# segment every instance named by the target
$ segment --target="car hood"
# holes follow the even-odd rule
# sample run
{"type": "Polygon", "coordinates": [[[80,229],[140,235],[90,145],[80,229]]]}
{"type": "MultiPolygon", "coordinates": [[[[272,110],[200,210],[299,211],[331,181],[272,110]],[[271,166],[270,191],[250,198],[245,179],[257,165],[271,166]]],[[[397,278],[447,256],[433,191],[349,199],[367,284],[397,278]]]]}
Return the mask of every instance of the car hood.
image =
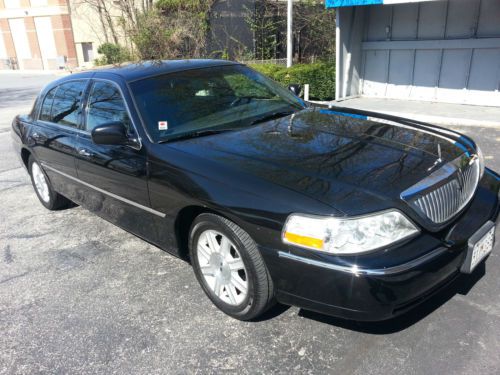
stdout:
{"type": "MultiPolygon", "coordinates": [[[[170,146],[228,167],[238,173],[245,173],[306,195],[327,204],[348,215],[362,214],[387,207],[404,206],[400,198],[401,192],[423,179],[442,164],[455,159],[464,153],[464,146],[444,133],[383,120],[368,120],[366,116],[356,115],[315,108],[304,110],[293,115],[264,123],[239,131],[235,131],[170,143],[170,146]]],[[[237,179],[233,179],[229,184],[238,184],[237,179]]]]}

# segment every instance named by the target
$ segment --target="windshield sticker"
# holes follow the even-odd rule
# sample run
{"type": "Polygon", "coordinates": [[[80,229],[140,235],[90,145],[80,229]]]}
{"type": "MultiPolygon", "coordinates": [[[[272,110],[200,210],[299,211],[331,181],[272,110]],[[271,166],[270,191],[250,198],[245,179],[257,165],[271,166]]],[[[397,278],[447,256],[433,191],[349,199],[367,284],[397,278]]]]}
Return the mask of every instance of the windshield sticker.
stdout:
{"type": "Polygon", "coordinates": [[[158,121],[158,129],[161,130],[168,130],[168,122],[166,121],[158,121]]]}

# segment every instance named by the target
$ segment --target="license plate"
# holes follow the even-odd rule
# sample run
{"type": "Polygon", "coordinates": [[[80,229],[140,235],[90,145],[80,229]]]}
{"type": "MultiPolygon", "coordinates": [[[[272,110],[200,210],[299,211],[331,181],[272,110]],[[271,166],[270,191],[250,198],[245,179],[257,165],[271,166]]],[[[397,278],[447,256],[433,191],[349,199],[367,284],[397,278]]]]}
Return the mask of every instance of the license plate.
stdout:
{"type": "Polygon", "coordinates": [[[466,258],[461,270],[466,273],[471,273],[477,266],[482,260],[490,254],[493,249],[495,237],[495,224],[492,222],[488,222],[477,232],[473,235],[469,241],[469,247],[466,258]]]}

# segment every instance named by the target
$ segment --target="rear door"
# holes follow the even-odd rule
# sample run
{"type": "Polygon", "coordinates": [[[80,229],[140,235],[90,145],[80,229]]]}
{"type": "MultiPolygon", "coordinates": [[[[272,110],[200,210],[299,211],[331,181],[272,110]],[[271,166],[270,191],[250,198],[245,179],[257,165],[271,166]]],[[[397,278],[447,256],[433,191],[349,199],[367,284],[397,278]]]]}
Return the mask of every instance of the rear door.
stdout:
{"type": "Polygon", "coordinates": [[[122,122],[127,128],[130,137],[137,137],[137,131],[133,124],[124,98],[118,84],[110,80],[92,80],[85,106],[85,119],[83,123],[82,132],[78,135],[76,165],[78,179],[82,181],[82,204],[89,209],[110,220],[116,224],[139,235],[154,241],[156,234],[151,216],[159,216],[150,207],[147,179],[147,161],[145,148],[116,145],[99,145],[94,143],[91,138],[91,131],[97,126],[111,122],[122,122]]]}
{"type": "Polygon", "coordinates": [[[49,90],[43,99],[36,123],[29,136],[29,142],[35,156],[41,163],[55,190],[71,199],[74,198],[74,186],[72,178],[76,177],[75,161],[76,147],[76,141],[82,118],[82,98],[89,80],[76,80],[63,83],[49,90]]]}

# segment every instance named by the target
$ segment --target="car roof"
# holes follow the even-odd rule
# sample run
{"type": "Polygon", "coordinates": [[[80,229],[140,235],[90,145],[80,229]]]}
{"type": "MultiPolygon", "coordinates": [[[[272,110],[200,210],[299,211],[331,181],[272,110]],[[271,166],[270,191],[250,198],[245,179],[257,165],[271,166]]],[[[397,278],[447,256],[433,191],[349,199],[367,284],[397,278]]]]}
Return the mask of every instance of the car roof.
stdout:
{"type": "Polygon", "coordinates": [[[220,66],[233,65],[237,65],[238,63],[226,60],[206,59],[188,59],[184,60],[168,60],[146,61],[135,63],[131,63],[94,69],[90,71],[75,74],[71,75],[73,79],[78,78],[87,78],[89,72],[93,72],[92,76],[97,77],[107,74],[112,74],[120,76],[123,79],[128,82],[134,81],[154,76],[188,70],[220,66]]]}

